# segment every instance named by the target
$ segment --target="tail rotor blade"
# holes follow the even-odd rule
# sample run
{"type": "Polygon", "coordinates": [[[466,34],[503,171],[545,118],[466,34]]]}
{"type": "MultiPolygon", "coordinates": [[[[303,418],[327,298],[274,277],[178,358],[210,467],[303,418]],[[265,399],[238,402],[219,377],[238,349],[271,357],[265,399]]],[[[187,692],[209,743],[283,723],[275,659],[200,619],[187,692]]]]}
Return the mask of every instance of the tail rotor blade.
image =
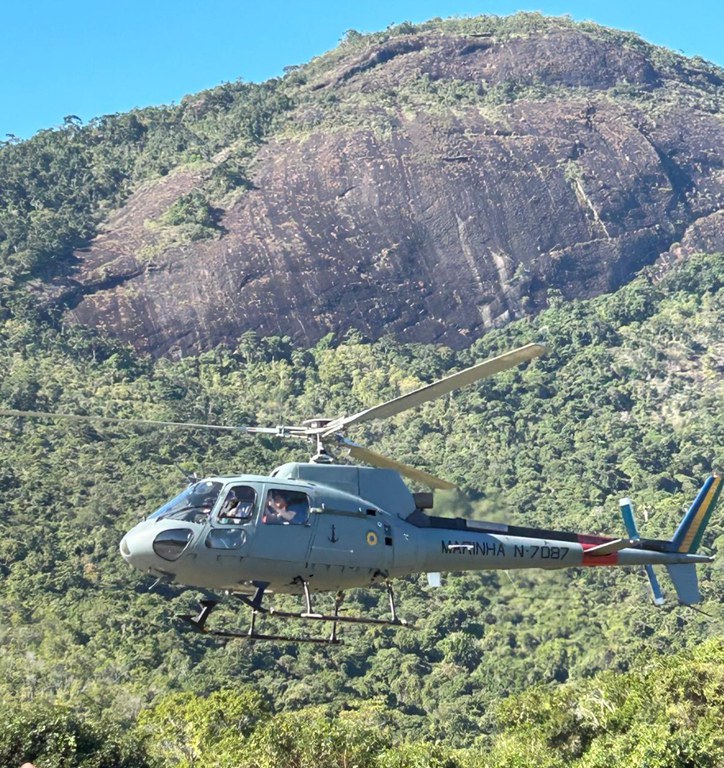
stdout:
{"type": "MultiPolygon", "coordinates": [[[[640,539],[633,511],[633,504],[629,498],[622,498],[619,503],[622,516],[628,535],[633,540],[637,541],[640,539]]],[[[665,600],[657,578],[652,565],[648,564],[644,566],[650,585],[653,603],[657,606],[663,605],[665,600]]]]}
{"type": "Polygon", "coordinates": [[[657,578],[652,565],[650,564],[645,565],[645,570],[649,579],[652,594],[652,598],[655,605],[659,606],[664,604],[665,600],[657,578]]]}
{"type": "Polygon", "coordinates": [[[628,498],[622,498],[619,502],[621,512],[625,527],[630,538],[635,539],[640,539],[633,512],[633,506],[631,500],[628,498]]]}

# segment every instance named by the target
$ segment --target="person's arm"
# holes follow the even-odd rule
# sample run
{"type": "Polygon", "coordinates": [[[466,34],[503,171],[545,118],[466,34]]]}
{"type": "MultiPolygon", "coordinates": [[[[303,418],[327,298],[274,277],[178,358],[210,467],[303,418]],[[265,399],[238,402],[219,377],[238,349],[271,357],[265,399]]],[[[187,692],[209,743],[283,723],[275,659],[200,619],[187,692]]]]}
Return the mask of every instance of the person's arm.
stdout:
{"type": "Polygon", "coordinates": [[[273,505],[272,501],[268,500],[266,507],[263,517],[263,523],[268,524],[278,523],[280,520],[277,511],[273,505]]]}

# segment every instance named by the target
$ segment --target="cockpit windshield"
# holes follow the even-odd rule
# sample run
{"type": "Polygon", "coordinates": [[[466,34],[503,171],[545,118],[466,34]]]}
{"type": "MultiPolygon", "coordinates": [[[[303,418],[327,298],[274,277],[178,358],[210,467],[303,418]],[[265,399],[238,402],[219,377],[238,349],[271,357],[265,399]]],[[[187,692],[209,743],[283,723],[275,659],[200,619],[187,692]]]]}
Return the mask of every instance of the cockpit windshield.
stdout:
{"type": "Polygon", "coordinates": [[[202,522],[216,503],[222,487],[222,482],[205,480],[193,484],[176,497],[165,504],[153,513],[149,518],[153,519],[170,518],[184,520],[191,522],[202,522]]]}

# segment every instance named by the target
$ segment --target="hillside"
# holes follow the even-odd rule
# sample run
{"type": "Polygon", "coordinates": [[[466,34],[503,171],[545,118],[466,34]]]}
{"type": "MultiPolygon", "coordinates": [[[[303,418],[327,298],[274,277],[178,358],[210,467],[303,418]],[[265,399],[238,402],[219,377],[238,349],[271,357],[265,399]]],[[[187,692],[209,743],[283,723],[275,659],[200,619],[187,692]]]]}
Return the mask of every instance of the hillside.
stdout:
{"type": "Polygon", "coordinates": [[[404,342],[439,342],[462,349],[487,330],[546,308],[553,295],[583,299],[616,289],[649,264],[658,272],[692,252],[722,250],[722,238],[722,83],[721,69],[646,44],[634,35],[534,14],[404,24],[373,35],[350,33],[337,49],[262,85],[228,84],[184,99],[180,105],[102,118],[82,127],[70,117],[64,127],[0,149],[0,253],[6,266],[5,307],[28,295],[62,315],[64,321],[100,329],[154,355],[198,353],[222,344],[232,348],[245,331],[288,337],[304,347],[354,329],[373,340],[389,333],[404,342]]]}
{"type": "MultiPolygon", "coordinates": [[[[419,632],[350,627],[343,646],[328,649],[289,644],[217,644],[181,629],[172,616],[192,609],[198,594],[174,589],[148,593],[149,581],[126,566],[117,550],[122,534],[183,484],[174,462],[205,473],[266,470],[305,451],[273,439],[58,424],[6,420],[0,425],[3,514],[0,542],[0,697],[13,710],[0,728],[0,751],[21,734],[73,733],[96,756],[104,743],[113,766],[132,748],[120,736],[152,729],[154,753],[165,766],[215,744],[231,704],[251,713],[229,732],[230,746],[258,765],[273,765],[301,744],[259,727],[260,711],[297,712],[288,723],[308,723],[309,744],[334,744],[318,764],[344,765],[336,750],[369,747],[365,761],[393,746],[388,765],[430,764],[455,765],[453,748],[480,748],[492,765],[525,765],[519,751],[528,744],[551,765],[569,764],[592,750],[582,765],[600,765],[615,733],[619,765],[631,751],[658,756],[656,765],[686,765],[668,758],[716,741],[712,724],[722,719],[721,691],[702,668],[678,675],[665,657],[722,635],[722,562],[701,569],[705,615],[669,604],[653,610],[642,571],[631,569],[449,575],[440,590],[428,590],[423,577],[403,580],[399,588],[402,614],[418,617],[419,632]],[[646,697],[625,699],[629,684],[661,692],[655,716],[646,697]],[[247,752],[240,741],[259,726],[253,741],[260,751],[247,752]],[[501,697],[524,694],[505,709],[501,697]],[[588,680],[605,669],[612,677],[588,680]]],[[[318,412],[351,412],[533,338],[544,338],[552,349],[546,357],[357,434],[367,445],[456,481],[466,497],[438,497],[436,512],[594,532],[621,532],[616,500],[631,495],[645,536],[669,536],[704,475],[724,463],[722,408],[724,374],[724,257],[695,257],[654,286],[641,277],[612,295],[581,302],[558,302],[535,319],[518,321],[459,352],[432,345],[403,345],[388,337],[372,345],[353,336],[335,347],[328,338],[307,351],[281,339],[244,336],[234,350],[221,349],[175,362],[151,359],[77,329],[56,330],[19,315],[0,325],[0,402],[9,407],[239,423],[280,423],[318,412]]],[[[383,613],[385,597],[382,589],[351,593],[350,607],[383,613]]],[[[721,513],[716,515],[704,540],[704,552],[719,553],[724,539],[721,513]]],[[[232,627],[243,620],[229,604],[219,618],[232,627]]],[[[700,660],[718,653],[715,641],[700,660]]]]}

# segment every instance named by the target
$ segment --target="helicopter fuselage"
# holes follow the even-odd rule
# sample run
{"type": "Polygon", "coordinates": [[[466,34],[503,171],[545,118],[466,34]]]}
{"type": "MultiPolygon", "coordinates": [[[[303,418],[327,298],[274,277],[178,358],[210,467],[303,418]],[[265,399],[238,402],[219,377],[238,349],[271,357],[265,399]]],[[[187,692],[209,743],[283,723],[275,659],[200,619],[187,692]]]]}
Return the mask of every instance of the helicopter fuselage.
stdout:
{"type": "Polygon", "coordinates": [[[315,592],[362,587],[406,575],[428,572],[532,568],[555,569],[579,566],[670,564],[709,561],[707,557],[670,551],[669,542],[649,540],[633,542],[603,537],[430,516],[421,510],[397,473],[392,470],[295,464],[283,467],[270,477],[247,475],[209,479],[196,484],[131,530],[120,543],[124,559],[143,572],[188,586],[250,594],[262,586],[267,592],[301,593],[305,582],[315,592]],[[339,487],[367,490],[374,500],[346,492],[339,487]],[[397,503],[397,508],[382,508],[385,497],[397,503]],[[317,481],[329,477],[337,487],[317,481]],[[319,480],[302,479],[298,475],[315,477],[319,480]]]}

